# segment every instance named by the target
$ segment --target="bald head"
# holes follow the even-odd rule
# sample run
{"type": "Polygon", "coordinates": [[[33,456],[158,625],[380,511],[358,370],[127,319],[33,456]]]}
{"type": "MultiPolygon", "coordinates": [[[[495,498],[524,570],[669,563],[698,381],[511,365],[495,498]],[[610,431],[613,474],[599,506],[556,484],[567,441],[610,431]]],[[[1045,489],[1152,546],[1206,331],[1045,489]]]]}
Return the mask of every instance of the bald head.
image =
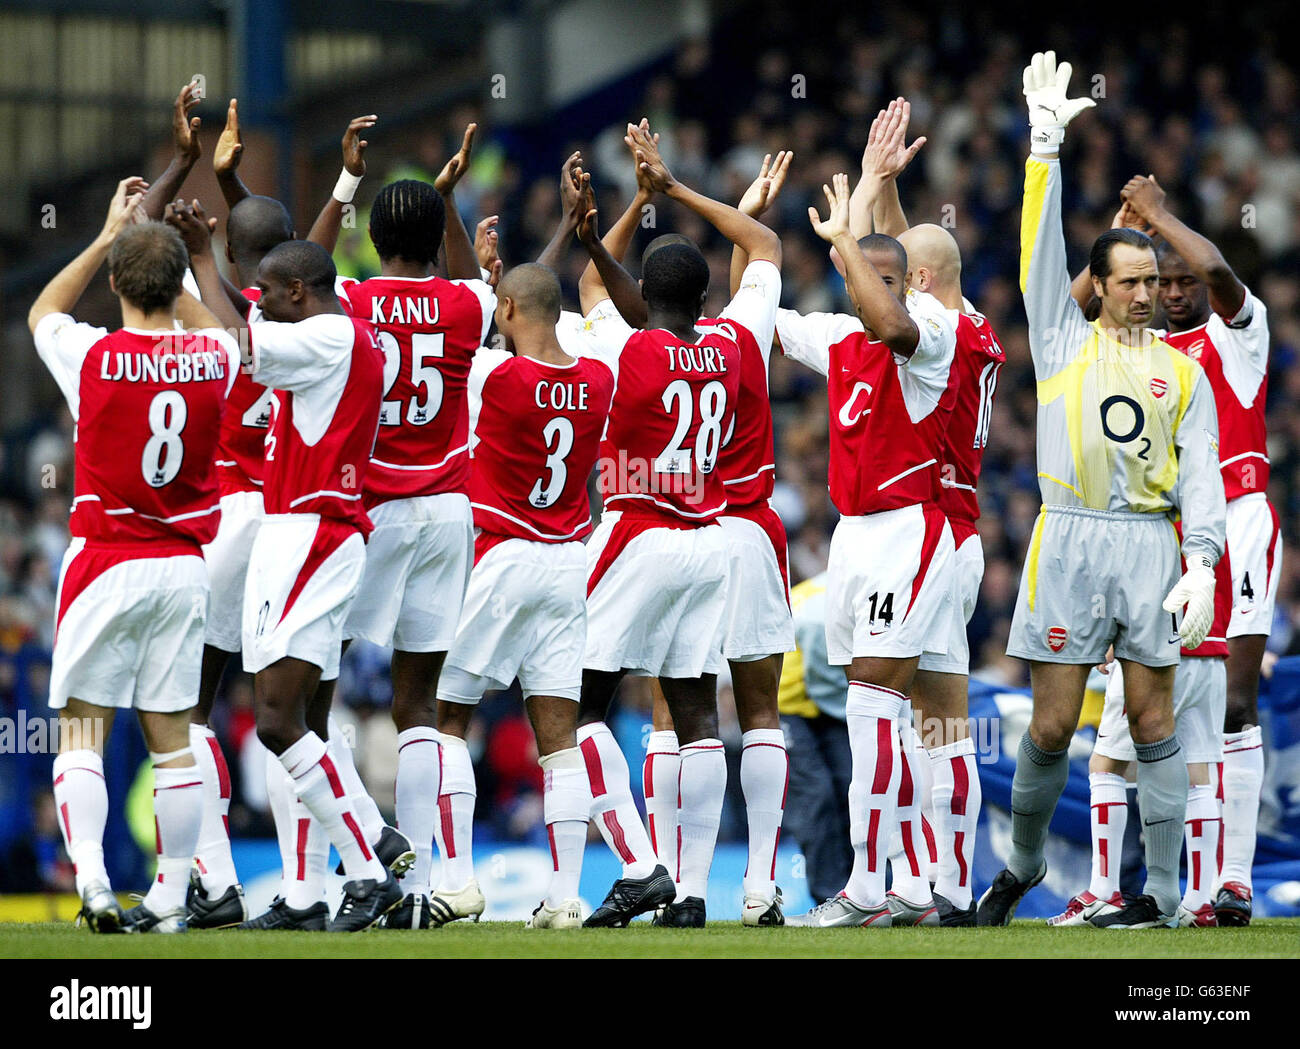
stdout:
{"type": "Polygon", "coordinates": [[[934,295],[947,305],[952,306],[946,299],[960,296],[961,257],[958,245],[951,233],[937,225],[928,223],[911,227],[900,236],[899,240],[905,249],[911,265],[911,284],[916,288],[924,278],[921,271],[929,271],[928,286],[920,289],[934,295]]]}
{"type": "Polygon", "coordinates": [[[235,256],[257,255],[258,259],[279,244],[292,238],[294,233],[292,221],[283,204],[273,198],[262,196],[248,196],[236,204],[231,210],[227,223],[227,239],[235,256]]]}
{"type": "Polygon", "coordinates": [[[498,300],[510,299],[520,318],[553,325],[558,321],[561,311],[561,290],[559,282],[554,273],[545,266],[535,263],[527,263],[515,267],[505,273],[497,289],[498,300]]]}

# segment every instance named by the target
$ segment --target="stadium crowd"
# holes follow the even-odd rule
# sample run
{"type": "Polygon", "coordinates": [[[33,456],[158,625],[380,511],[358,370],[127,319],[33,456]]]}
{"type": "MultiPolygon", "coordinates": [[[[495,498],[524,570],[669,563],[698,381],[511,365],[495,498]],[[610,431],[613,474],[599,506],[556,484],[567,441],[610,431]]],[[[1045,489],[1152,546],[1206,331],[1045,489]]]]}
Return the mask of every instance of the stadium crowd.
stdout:
{"type": "MultiPolygon", "coordinates": [[[[833,171],[855,172],[871,120],[884,101],[902,93],[912,104],[912,133],[928,140],[899,187],[910,219],[943,224],[961,244],[966,293],[992,321],[1007,352],[980,487],[986,575],[970,632],[973,676],[1008,685],[1027,685],[1026,664],[1004,655],[1021,562],[1039,504],[1034,459],[1035,392],[1023,308],[1016,284],[1024,134],[1018,70],[1030,48],[1016,33],[984,25],[977,13],[933,17],[891,6],[881,15],[854,14],[836,26],[811,25],[784,4],[750,4],[744,22],[686,45],[642,79],[624,117],[648,116],[676,173],[702,192],[734,203],[754,176],[765,152],[795,151],[789,181],[769,222],[784,240],[783,305],[804,312],[848,309],[845,289],[804,217],[833,171]],[[751,85],[742,91],[717,90],[720,76],[751,85]],[[845,46],[826,51],[827,31],[845,46]]],[[[1214,240],[1238,275],[1268,305],[1272,340],[1268,409],[1271,499],[1281,515],[1286,555],[1269,650],[1300,654],[1300,415],[1288,408],[1300,399],[1300,81],[1269,40],[1248,38],[1228,52],[1177,24],[1098,51],[1072,40],[1076,68],[1107,103],[1081,122],[1066,144],[1066,226],[1074,271],[1084,266],[1088,244],[1111,223],[1122,184],[1134,173],[1155,173],[1181,216],[1214,240]]],[[[494,126],[488,102],[449,113],[401,141],[383,141],[382,157],[407,156],[386,170],[380,161],[362,192],[356,229],[345,229],[335,256],[341,273],[362,278],[379,272],[366,233],[366,201],[391,178],[432,174],[455,147],[467,119],[478,119],[483,140],[458,195],[467,223],[500,214],[501,255],[508,266],[535,258],[548,239],[557,215],[554,168],[578,144],[591,160],[603,215],[618,215],[633,192],[620,120],[583,142],[554,142],[553,156],[539,157],[511,130],[494,126]]],[[[34,652],[51,649],[57,569],[68,539],[73,424],[50,382],[33,417],[2,435],[4,490],[0,494],[0,714],[12,714],[34,652]]],[[[789,532],[791,584],[824,571],[835,514],[826,490],[828,444],[825,399],[819,378],[777,357],[770,368],[777,455],[776,506],[789,532]]],[[[525,840],[541,830],[541,772],[516,696],[487,703],[470,742],[481,787],[479,812],[500,836],[525,840]]],[[[359,644],[346,657],[339,692],[363,732],[394,733],[382,710],[391,694],[385,654],[359,644]]],[[[725,305],[730,247],[706,223],[666,202],[658,205],[652,232],[681,231],[704,247],[714,275],[706,316],[725,305]]],[[[252,731],[251,692],[241,684],[215,724],[228,754],[242,754],[252,731]]],[[[393,747],[361,745],[357,759],[369,781],[391,784],[393,747]]],[[[234,830],[270,831],[255,793],[231,810],[234,830]]],[[[572,252],[562,279],[572,308],[584,258],[572,252]]],[[[721,837],[744,837],[741,806],[729,803],[721,837]]],[[[723,739],[734,752],[741,736],[733,716],[723,739]]],[[[42,861],[42,880],[59,883],[59,865],[42,861]]],[[[648,708],[628,716],[628,725],[650,720],[648,708]]],[[[58,832],[48,817],[39,821],[54,842],[58,832]]]]}

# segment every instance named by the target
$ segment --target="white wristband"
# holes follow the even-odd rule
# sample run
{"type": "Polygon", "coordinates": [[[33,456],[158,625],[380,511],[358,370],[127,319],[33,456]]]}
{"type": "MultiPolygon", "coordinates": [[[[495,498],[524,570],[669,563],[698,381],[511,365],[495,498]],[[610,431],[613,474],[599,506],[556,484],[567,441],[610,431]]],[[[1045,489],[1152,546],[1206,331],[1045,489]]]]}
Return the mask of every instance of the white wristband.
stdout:
{"type": "Polygon", "coordinates": [[[350,203],[353,199],[356,191],[362,180],[362,176],[355,176],[351,174],[344,168],[341,173],[332,194],[333,198],[342,203],[350,203]]]}
{"type": "Polygon", "coordinates": [[[1031,148],[1032,152],[1051,155],[1057,153],[1064,137],[1064,127],[1035,127],[1031,125],[1031,148]]]}

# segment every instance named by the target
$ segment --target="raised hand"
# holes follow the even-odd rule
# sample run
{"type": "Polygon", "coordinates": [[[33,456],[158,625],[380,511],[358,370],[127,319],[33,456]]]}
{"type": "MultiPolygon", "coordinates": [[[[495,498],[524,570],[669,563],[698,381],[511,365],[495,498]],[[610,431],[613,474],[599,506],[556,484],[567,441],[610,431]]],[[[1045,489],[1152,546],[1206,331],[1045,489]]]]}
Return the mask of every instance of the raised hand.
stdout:
{"type": "Polygon", "coordinates": [[[848,176],[844,173],[838,173],[833,176],[833,187],[823,185],[823,190],[829,205],[829,217],[825,220],[821,220],[817,207],[809,206],[808,214],[815,233],[824,240],[832,243],[838,238],[850,235],[849,208],[850,193],[848,176]]]}
{"type": "Polygon", "coordinates": [[[600,241],[598,225],[598,211],[593,190],[590,183],[590,175],[578,169],[580,188],[576,203],[576,209],[579,217],[576,229],[579,240],[585,245],[591,245],[600,241]]]}
{"type": "Polygon", "coordinates": [[[352,119],[342,139],[343,163],[348,173],[359,178],[366,174],[366,166],[364,155],[368,142],[359,137],[363,131],[374,126],[377,121],[377,115],[372,114],[352,119]]]}
{"type": "Polygon", "coordinates": [[[440,195],[446,196],[452,192],[469,167],[472,152],[473,138],[478,126],[475,122],[467,125],[461,147],[446,164],[434,181],[435,188],[440,195]]]}
{"type": "Polygon", "coordinates": [[[164,220],[178,230],[191,256],[203,255],[211,252],[211,235],[217,224],[216,218],[207,216],[198,200],[194,200],[189,204],[179,198],[166,206],[164,220]]]}
{"type": "Polygon", "coordinates": [[[659,153],[657,135],[651,135],[648,129],[648,122],[643,118],[641,125],[628,124],[628,133],[625,137],[633,151],[638,173],[638,185],[652,192],[666,192],[674,185],[675,180],[659,153]]]}
{"type": "Polygon", "coordinates": [[[862,172],[864,176],[873,176],[883,181],[896,178],[908,166],[927,140],[924,136],[915,140],[910,146],[906,145],[906,135],[910,119],[910,104],[901,96],[889,103],[886,109],[881,111],[873,121],[862,159],[862,172]]]}
{"type": "Polygon", "coordinates": [[[1057,151],[1064,136],[1064,129],[1072,119],[1085,109],[1095,107],[1095,100],[1087,97],[1070,99],[1066,96],[1073,67],[1067,62],[1057,64],[1054,50],[1035,54],[1023,73],[1023,91],[1028,104],[1032,146],[1035,151],[1051,154],[1057,151]]]}
{"type": "Polygon", "coordinates": [[[1148,226],[1153,225],[1156,219],[1165,209],[1166,195],[1153,174],[1145,177],[1138,175],[1129,180],[1121,191],[1121,199],[1137,218],[1148,226]]]}
{"type": "Polygon", "coordinates": [[[101,235],[106,240],[111,241],[124,227],[142,220],[139,214],[139,208],[149,184],[140,176],[130,176],[120,181],[110,201],[101,235]]]}
{"type": "Polygon", "coordinates": [[[1114,217],[1111,225],[1111,229],[1128,228],[1135,229],[1148,235],[1153,235],[1153,229],[1137,214],[1128,201],[1124,201],[1114,217]]]}
{"type": "Polygon", "coordinates": [[[237,99],[233,98],[229,102],[225,125],[218,139],[213,156],[213,167],[218,176],[235,171],[238,167],[243,148],[240,134],[237,107],[237,99]]]}
{"type": "Polygon", "coordinates": [[[766,154],[757,177],[746,190],[737,206],[738,210],[756,219],[766,212],[775,202],[785,182],[793,152],[783,150],[778,152],[774,162],[771,154],[766,154]]]}
{"type": "Polygon", "coordinates": [[[496,227],[500,216],[492,215],[484,218],[476,226],[474,241],[475,252],[480,268],[490,273],[487,282],[491,287],[496,288],[502,274],[503,264],[499,256],[498,247],[499,235],[496,227]]]}
{"type": "MultiPolygon", "coordinates": [[[[631,136],[631,125],[629,125],[629,131],[624,137],[624,141],[627,145],[632,158],[634,170],[639,191],[652,195],[655,191],[650,184],[646,174],[641,171],[637,155],[637,145],[631,136]]],[[[657,147],[660,137],[658,133],[651,134],[647,118],[643,117],[637,127],[645,136],[649,137],[653,144],[657,147]]]]}
{"type": "Polygon", "coordinates": [[[196,82],[189,82],[181,89],[173,105],[172,124],[173,149],[176,160],[182,164],[191,165],[197,161],[201,154],[201,146],[197,133],[201,120],[198,116],[190,117],[190,112],[202,101],[196,82]]]}

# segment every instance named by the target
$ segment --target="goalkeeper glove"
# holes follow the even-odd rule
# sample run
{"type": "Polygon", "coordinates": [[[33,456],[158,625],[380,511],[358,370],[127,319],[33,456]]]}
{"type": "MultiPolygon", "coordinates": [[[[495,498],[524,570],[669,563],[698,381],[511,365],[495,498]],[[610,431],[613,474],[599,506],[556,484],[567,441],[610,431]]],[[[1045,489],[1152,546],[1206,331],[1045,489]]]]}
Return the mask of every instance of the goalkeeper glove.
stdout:
{"type": "Polygon", "coordinates": [[[1028,102],[1032,150],[1044,154],[1056,154],[1063,139],[1065,126],[1084,109],[1096,106],[1092,98],[1067,99],[1066,94],[1072,71],[1070,63],[1062,62],[1058,67],[1054,51],[1035,53],[1023,76],[1023,92],[1028,102]]]}
{"type": "Polygon", "coordinates": [[[1214,614],[1216,579],[1213,565],[1208,556],[1198,555],[1188,563],[1187,571],[1164,599],[1163,608],[1170,613],[1175,613],[1186,604],[1186,610],[1179,631],[1183,646],[1189,650],[1194,650],[1203,642],[1211,626],[1214,614]]]}

